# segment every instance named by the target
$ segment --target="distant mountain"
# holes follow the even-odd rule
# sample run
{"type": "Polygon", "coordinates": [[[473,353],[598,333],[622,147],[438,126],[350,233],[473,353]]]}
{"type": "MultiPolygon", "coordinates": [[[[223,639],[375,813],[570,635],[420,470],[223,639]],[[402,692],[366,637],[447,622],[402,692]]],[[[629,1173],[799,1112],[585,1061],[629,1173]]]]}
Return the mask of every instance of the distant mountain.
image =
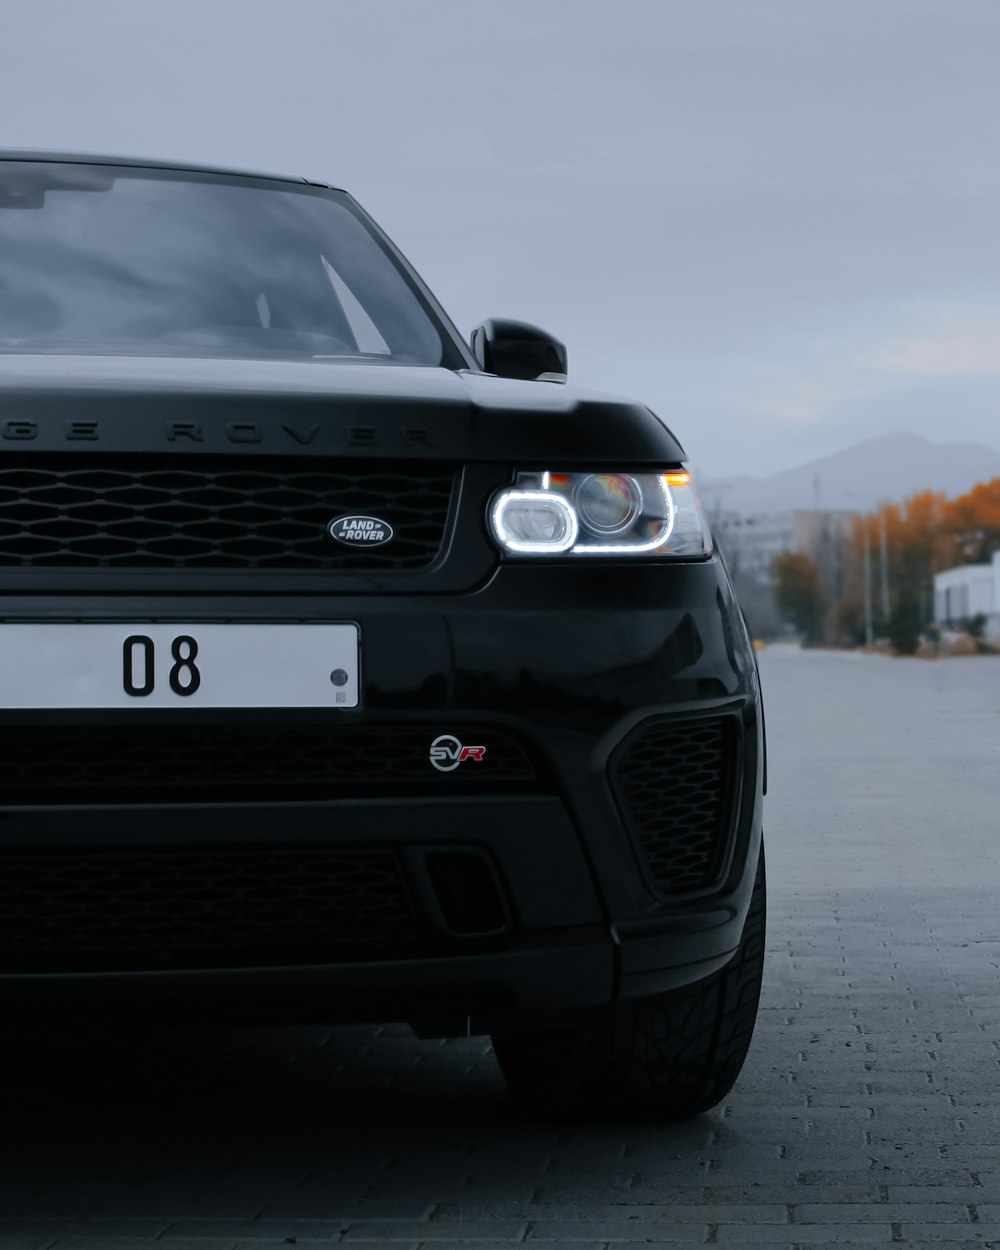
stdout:
{"type": "Polygon", "coordinates": [[[983,445],[968,443],[936,443],[917,435],[898,433],[868,438],[846,449],[768,477],[738,476],[716,480],[701,478],[700,494],[711,516],[720,511],[744,514],[785,509],[812,508],[870,511],[881,502],[898,502],[921,490],[932,489],[954,496],[965,492],[976,483],[1000,476],[1000,451],[983,445]]]}

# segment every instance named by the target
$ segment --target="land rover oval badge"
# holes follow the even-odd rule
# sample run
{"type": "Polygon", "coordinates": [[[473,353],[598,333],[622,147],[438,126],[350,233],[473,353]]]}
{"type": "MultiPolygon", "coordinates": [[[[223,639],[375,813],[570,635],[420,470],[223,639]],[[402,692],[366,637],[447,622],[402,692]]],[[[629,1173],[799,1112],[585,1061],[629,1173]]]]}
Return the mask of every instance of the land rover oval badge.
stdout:
{"type": "Polygon", "coordinates": [[[355,547],[366,546],[370,547],[383,546],[393,540],[394,532],[389,523],[376,517],[357,515],[344,515],[328,522],[327,531],[331,538],[346,546],[355,547]]]}

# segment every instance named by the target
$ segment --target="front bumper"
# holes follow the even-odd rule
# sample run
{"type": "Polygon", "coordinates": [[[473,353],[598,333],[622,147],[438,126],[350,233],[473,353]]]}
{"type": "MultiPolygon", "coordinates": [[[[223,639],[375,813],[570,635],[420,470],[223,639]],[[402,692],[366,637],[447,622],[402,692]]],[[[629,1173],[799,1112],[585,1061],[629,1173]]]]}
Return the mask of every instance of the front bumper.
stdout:
{"type": "Polygon", "coordinates": [[[503,565],[483,588],[461,596],[345,596],[274,600],[34,597],[0,602],[4,620],[255,621],[355,620],[361,625],[364,704],[353,711],[242,713],[19,713],[18,732],[44,737],[72,729],[95,738],[125,723],[137,736],[163,726],[236,731],[250,720],[293,733],[305,725],[350,737],[400,727],[427,744],[458,727],[515,742],[531,765],[530,777],[490,776],[490,757],[441,774],[426,761],[426,778],[360,781],[322,792],[190,802],[175,782],[88,801],[78,790],[69,801],[25,801],[0,808],[0,863],[102,856],[181,856],[188,847],[249,855],[259,850],[388,848],[416,917],[415,940],[327,957],[322,943],[232,957],[224,936],[196,953],[78,952],[70,967],[0,938],[1,993],[35,1011],[131,1012],[158,1009],[185,1019],[405,1019],[489,1028],[676,988],[722,967],[738,943],[752,888],[761,834],[762,730],[755,659],[723,570],[715,559],[695,565],[503,565]],[[698,724],[715,718],[732,725],[738,744],[716,873],[705,888],[671,893],[656,882],[609,776],[620,747],[647,724],[698,724]],[[457,926],[428,866],[435,855],[470,851],[496,887],[498,911],[479,932],[467,918],[457,926]]]}

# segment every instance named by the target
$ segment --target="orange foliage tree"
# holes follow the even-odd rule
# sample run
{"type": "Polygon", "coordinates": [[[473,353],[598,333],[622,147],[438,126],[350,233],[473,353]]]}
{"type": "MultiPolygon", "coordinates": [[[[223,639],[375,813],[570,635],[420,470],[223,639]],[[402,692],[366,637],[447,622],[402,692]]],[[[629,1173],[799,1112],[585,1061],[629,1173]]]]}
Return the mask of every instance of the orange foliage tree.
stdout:
{"type": "Polygon", "coordinates": [[[842,614],[850,607],[856,615],[864,597],[864,549],[867,536],[871,601],[877,633],[886,634],[893,617],[912,604],[922,625],[933,617],[933,575],[945,569],[961,563],[988,562],[1000,547],[1000,478],[995,478],[950,501],[943,493],[929,490],[916,493],[900,504],[887,504],[857,520],[847,561],[848,569],[842,614]],[[889,590],[889,618],[884,613],[881,593],[883,549],[885,553],[885,574],[889,590]]]}
{"type": "Polygon", "coordinates": [[[1000,550],[1000,477],[987,482],[978,484],[964,495],[958,497],[947,506],[947,526],[957,552],[964,563],[985,563],[991,560],[993,552],[1000,550]]]}

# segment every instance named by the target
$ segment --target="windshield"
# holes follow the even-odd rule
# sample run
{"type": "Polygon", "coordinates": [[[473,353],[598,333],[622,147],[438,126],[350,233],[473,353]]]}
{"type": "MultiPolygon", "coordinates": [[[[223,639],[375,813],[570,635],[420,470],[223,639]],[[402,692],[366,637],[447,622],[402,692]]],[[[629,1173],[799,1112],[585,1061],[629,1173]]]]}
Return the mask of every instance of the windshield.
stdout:
{"type": "Polygon", "coordinates": [[[84,164],[0,161],[0,352],[58,351],[165,355],[284,356],[438,365],[452,349],[424,298],[343,193],[297,184],[247,177],[84,164]]]}

